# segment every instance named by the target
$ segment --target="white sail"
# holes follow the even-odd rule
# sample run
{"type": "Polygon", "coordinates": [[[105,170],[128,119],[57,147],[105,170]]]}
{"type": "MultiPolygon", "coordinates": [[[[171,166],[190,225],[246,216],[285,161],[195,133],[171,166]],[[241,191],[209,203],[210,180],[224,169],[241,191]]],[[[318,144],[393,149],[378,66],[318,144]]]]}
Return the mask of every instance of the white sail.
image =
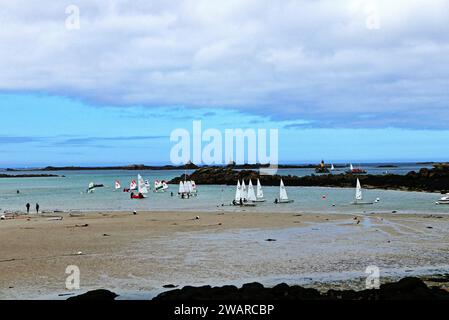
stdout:
{"type": "Polygon", "coordinates": [[[92,182],[90,182],[88,186],[88,188],[87,192],[90,193],[94,192],[95,190],[94,183],[92,182]]]}
{"type": "Polygon", "coordinates": [[[334,165],[332,163],[331,167],[331,171],[334,171],[335,169],[334,165]]]}
{"type": "Polygon", "coordinates": [[[145,180],[145,185],[149,191],[150,187],[151,188],[150,184],[148,180],[145,180]]]}
{"type": "Polygon", "coordinates": [[[121,188],[121,186],[120,181],[116,180],[115,183],[115,188],[116,190],[121,188]]]}
{"type": "Polygon", "coordinates": [[[162,181],[162,189],[164,190],[168,189],[168,185],[167,185],[166,181],[162,181]]]}
{"type": "Polygon", "coordinates": [[[185,187],[185,192],[190,193],[192,193],[193,189],[192,188],[191,181],[185,181],[184,185],[185,187]]]}
{"type": "Polygon", "coordinates": [[[246,200],[248,196],[248,193],[247,188],[245,184],[244,180],[242,180],[241,191],[241,198],[244,200],[246,200]]]}
{"type": "Polygon", "coordinates": [[[361,185],[359,179],[357,179],[356,191],[355,198],[358,202],[359,201],[363,200],[362,190],[361,185]]]}
{"type": "Polygon", "coordinates": [[[163,190],[163,185],[161,181],[157,180],[155,180],[154,183],[154,191],[157,192],[163,190]]]}
{"type": "Polygon", "coordinates": [[[239,202],[242,197],[241,192],[241,187],[240,182],[238,179],[236,190],[235,197],[235,201],[239,202]]]}
{"type": "Polygon", "coordinates": [[[288,197],[285,186],[284,185],[283,181],[281,178],[280,187],[280,199],[281,201],[285,201],[288,200],[288,197]]]}
{"type": "Polygon", "coordinates": [[[195,181],[191,180],[191,182],[193,193],[196,193],[197,191],[197,187],[195,183],[195,181]]]}
{"type": "Polygon", "coordinates": [[[251,201],[255,201],[257,200],[256,197],[252,183],[251,179],[250,178],[248,189],[248,200],[251,201]]]}
{"type": "Polygon", "coordinates": [[[185,193],[184,185],[183,181],[180,181],[179,186],[179,188],[178,193],[181,194],[185,193]]]}
{"type": "Polygon", "coordinates": [[[138,192],[142,194],[144,194],[148,193],[148,190],[142,177],[139,173],[138,175],[138,192]]]}
{"type": "Polygon", "coordinates": [[[137,186],[136,181],[135,182],[134,178],[130,184],[130,185],[129,189],[132,190],[136,190],[137,186]]]}
{"type": "Polygon", "coordinates": [[[259,179],[257,179],[257,185],[256,196],[258,200],[259,198],[259,200],[264,198],[263,190],[259,179]]]}
{"type": "Polygon", "coordinates": [[[353,169],[354,171],[354,168],[351,162],[350,167],[351,172],[353,169]]]}

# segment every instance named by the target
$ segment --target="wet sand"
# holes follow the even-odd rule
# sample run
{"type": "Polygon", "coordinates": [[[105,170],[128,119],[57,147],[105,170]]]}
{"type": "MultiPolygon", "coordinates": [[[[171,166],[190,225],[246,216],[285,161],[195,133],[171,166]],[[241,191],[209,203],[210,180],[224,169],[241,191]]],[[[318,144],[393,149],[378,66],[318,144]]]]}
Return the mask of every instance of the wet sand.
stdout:
{"type": "Polygon", "coordinates": [[[59,294],[72,294],[65,287],[67,265],[79,266],[81,274],[81,292],[97,288],[104,288],[137,298],[161,292],[163,284],[185,285],[239,283],[256,280],[270,284],[280,280],[313,284],[317,281],[338,283],[346,279],[363,275],[365,265],[375,264],[386,270],[402,270],[406,272],[435,268],[432,272],[440,272],[449,260],[449,216],[410,215],[382,213],[363,215],[288,213],[265,213],[243,212],[238,213],[140,212],[136,215],[126,212],[95,212],[73,217],[66,213],[43,217],[31,215],[0,221],[0,298],[57,298],[59,294]],[[59,215],[64,219],[55,220],[59,215]]]}

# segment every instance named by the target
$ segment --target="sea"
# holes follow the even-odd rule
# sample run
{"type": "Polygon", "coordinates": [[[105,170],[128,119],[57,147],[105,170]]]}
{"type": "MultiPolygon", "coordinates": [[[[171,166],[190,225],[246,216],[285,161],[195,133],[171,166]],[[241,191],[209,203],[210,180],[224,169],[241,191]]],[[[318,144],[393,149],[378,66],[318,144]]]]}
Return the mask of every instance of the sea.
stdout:
{"type": "MultiPolygon", "coordinates": [[[[42,172],[34,171],[7,172],[0,168],[0,173],[17,174],[31,173],[35,174],[48,173],[59,175],[59,177],[0,178],[0,212],[24,212],[26,203],[31,203],[32,212],[37,202],[43,212],[74,211],[177,211],[200,212],[212,211],[235,212],[245,211],[264,212],[339,213],[433,213],[444,214],[449,213],[449,206],[435,205],[440,196],[436,193],[398,191],[388,190],[364,190],[364,200],[373,201],[378,198],[381,200],[373,205],[354,206],[349,203],[354,200],[355,190],[351,188],[295,187],[286,185],[288,196],[295,202],[287,204],[274,204],[274,199],[279,197],[279,187],[263,187],[266,202],[258,203],[255,208],[230,206],[235,194],[235,186],[215,185],[198,185],[198,195],[187,199],[180,199],[177,195],[178,185],[170,185],[165,193],[155,193],[151,189],[146,199],[130,199],[130,194],[121,190],[140,174],[153,185],[154,180],[168,180],[184,174],[184,170],[147,170],[138,172],[125,170],[95,170],[42,172]],[[98,188],[92,193],[85,192],[91,181],[97,184],[104,184],[104,187],[98,188]],[[122,189],[116,191],[113,184],[117,180],[121,181],[122,189]]],[[[399,163],[393,168],[380,168],[378,164],[364,164],[360,165],[370,174],[405,174],[413,170],[417,171],[421,168],[432,166],[415,163],[399,163]]],[[[279,169],[278,174],[305,176],[315,173],[313,169],[279,169]]],[[[193,171],[187,171],[188,175],[193,171]]]]}

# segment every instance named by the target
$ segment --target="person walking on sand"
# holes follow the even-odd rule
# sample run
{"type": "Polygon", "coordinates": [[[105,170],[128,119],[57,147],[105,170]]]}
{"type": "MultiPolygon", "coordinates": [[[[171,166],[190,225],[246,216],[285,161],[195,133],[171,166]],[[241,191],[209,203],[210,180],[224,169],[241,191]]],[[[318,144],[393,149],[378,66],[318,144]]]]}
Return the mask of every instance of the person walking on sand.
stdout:
{"type": "Polygon", "coordinates": [[[30,210],[30,204],[28,203],[26,204],[27,214],[28,214],[30,210]]]}
{"type": "Polygon", "coordinates": [[[36,213],[39,213],[39,209],[40,207],[38,203],[36,203],[36,213]]]}

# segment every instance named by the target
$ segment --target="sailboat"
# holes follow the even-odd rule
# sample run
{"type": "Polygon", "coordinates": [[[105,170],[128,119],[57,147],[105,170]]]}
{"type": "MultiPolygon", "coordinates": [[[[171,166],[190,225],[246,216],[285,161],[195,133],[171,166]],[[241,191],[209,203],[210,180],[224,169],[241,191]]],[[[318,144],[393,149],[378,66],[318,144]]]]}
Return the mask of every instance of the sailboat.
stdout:
{"type": "Polygon", "coordinates": [[[165,190],[163,186],[163,182],[158,180],[155,180],[154,183],[154,190],[152,191],[157,192],[165,192],[165,190]]]}
{"type": "Polygon", "coordinates": [[[189,198],[190,196],[189,189],[189,185],[188,187],[187,181],[180,181],[179,186],[178,195],[183,199],[189,198]]]}
{"type": "Polygon", "coordinates": [[[93,193],[95,190],[95,186],[93,182],[90,182],[88,186],[87,193],[93,193]]]}
{"type": "Polygon", "coordinates": [[[247,202],[244,202],[243,206],[256,206],[255,202],[256,202],[257,199],[255,194],[254,187],[253,187],[251,179],[250,180],[248,185],[247,194],[247,202]]]}
{"type": "Polygon", "coordinates": [[[240,204],[240,200],[244,201],[243,200],[241,194],[241,185],[239,179],[237,182],[235,197],[233,203],[234,205],[238,205],[240,204]]]}
{"type": "Polygon", "coordinates": [[[264,198],[263,190],[259,179],[257,179],[256,196],[256,202],[265,202],[266,200],[264,198]]]}
{"type": "Polygon", "coordinates": [[[130,184],[129,190],[132,191],[137,189],[137,184],[135,179],[133,179],[130,184]]]}
{"type": "Polygon", "coordinates": [[[131,198],[134,199],[139,199],[146,198],[146,194],[148,193],[148,190],[146,185],[145,182],[140,174],[138,174],[137,183],[137,189],[138,193],[137,195],[133,193],[131,194],[131,198]]]}
{"type": "Polygon", "coordinates": [[[449,203],[449,194],[446,194],[440,198],[436,203],[438,205],[448,205],[449,203]]]}
{"type": "Polygon", "coordinates": [[[359,179],[357,179],[356,187],[355,200],[350,204],[357,205],[371,205],[375,203],[373,202],[363,202],[363,194],[361,185],[359,179]]]}
{"type": "Polygon", "coordinates": [[[351,162],[349,170],[345,173],[352,174],[363,174],[367,173],[366,170],[364,170],[360,168],[354,168],[354,167],[351,162]]]}
{"type": "Polygon", "coordinates": [[[280,185],[280,192],[279,199],[276,199],[275,202],[276,204],[280,203],[278,204],[286,203],[290,203],[294,202],[294,200],[290,200],[288,197],[285,186],[284,185],[283,181],[281,178],[280,185]]]}
{"type": "Polygon", "coordinates": [[[331,169],[329,170],[334,171],[335,171],[335,168],[333,164],[331,164],[331,169]]]}
{"type": "Polygon", "coordinates": [[[113,191],[115,191],[121,188],[121,186],[120,181],[116,180],[115,183],[115,190],[113,191]]]}
{"type": "Polygon", "coordinates": [[[191,180],[190,182],[192,187],[192,195],[195,195],[196,196],[198,191],[197,188],[195,181],[191,180]]]}
{"type": "Polygon", "coordinates": [[[244,180],[242,180],[241,191],[241,197],[245,203],[246,199],[247,200],[248,195],[248,191],[246,186],[244,180]]]}

